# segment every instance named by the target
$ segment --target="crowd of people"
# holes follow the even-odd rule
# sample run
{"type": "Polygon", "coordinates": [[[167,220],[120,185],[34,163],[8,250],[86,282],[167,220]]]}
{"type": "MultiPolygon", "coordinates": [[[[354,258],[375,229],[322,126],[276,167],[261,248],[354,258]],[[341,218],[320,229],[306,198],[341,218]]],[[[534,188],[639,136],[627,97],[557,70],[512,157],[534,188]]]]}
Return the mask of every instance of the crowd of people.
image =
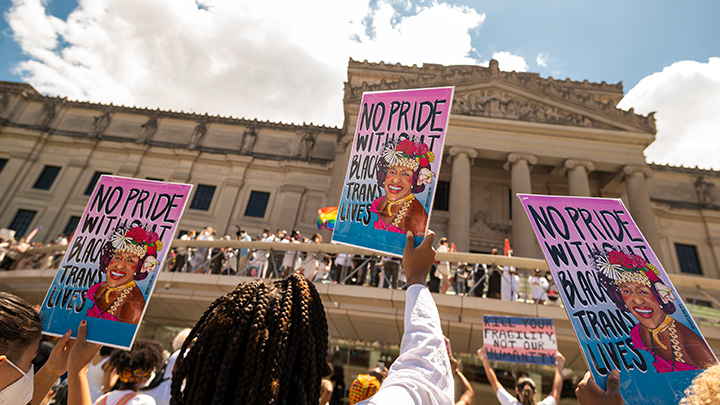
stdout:
{"type": "MultiPolygon", "coordinates": [[[[77,404],[126,405],[235,403],[256,404],[323,404],[330,401],[335,390],[344,388],[332,383],[333,368],[328,361],[328,325],[322,301],[313,283],[298,271],[270,282],[262,279],[240,283],[234,291],[218,299],[209,306],[194,327],[176,338],[172,355],[168,356],[157,342],[138,339],[129,351],[103,349],[85,341],[88,325],[82,320],[75,339],[71,339],[70,331],[56,341],[52,350],[41,342],[41,317],[36,308],[12,294],[0,292],[0,397],[4,404],[77,404]],[[35,372],[34,357],[44,355],[44,364],[35,372]]],[[[438,310],[426,283],[435,265],[434,234],[430,232],[421,245],[415,249],[413,235],[409,232],[402,262],[406,277],[405,325],[400,352],[388,370],[383,364],[356,378],[350,388],[350,402],[360,404],[470,404],[474,395],[472,388],[459,370],[443,334],[438,310]],[[455,378],[464,391],[456,403],[454,396],[455,378]]],[[[535,404],[536,386],[532,378],[517,378],[513,395],[500,384],[483,350],[478,353],[495,396],[501,404],[535,404]]],[[[714,365],[696,377],[681,404],[715,404],[720,398],[720,365],[714,365]]],[[[607,390],[601,390],[588,373],[575,391],[581,405],[624,403],[619,391],[619,375],[614,371],[610,376],[607,390]]],[[[552,390],[538,405],[556,405],[560,397],[564,357],[558,352],[552,390]]]]}
{"type": "MultiPolygon", "coordinates": [[[[403,288],[407,281],[400,258],[388,256],[371,256],[315,252],[238,249],[229,248],[177,247],[172,250],[164,267],[166,271],[211,274],[221,274],[270,279],[283,278],[296,271],[301,273],[310,281],[326,283],[360,285],[383,288],[403,288]]],[[[559,295],[549,270],[543,273],[539,270],[520,269],[510,266],[494,266],[482,263],[473,263],[438,261],[434,265],[427,285],[431,292],[453,294],[541,304],[560,305],[559,295]]],[[[33,254],[24,254],[29,248],[68,244],[68,239],[63,233],[46,245],[38,242],[28,243],[24,237],[0,240],[0,270],[58,268],[63,255],[63,250],[33,254]]],[[[198,231],[192,229],[181,235],[180,240],[266,242],[304,244],[323,243],[323,238],[318,232],[307,237],[297,230],[290,231],[264,229],[262,233],[254,236],[239,228],[234,236],[227,235],[219,237],[211,226],[198,231]]],[[[437,252],[455,252],[455,246],[444,237],[438,241],[437,252]]],[[[491,255],[497,254],[498,249],[492,249],[491,255]]],[[[512,255],[512,249],[504,254],[512,255]]]]}

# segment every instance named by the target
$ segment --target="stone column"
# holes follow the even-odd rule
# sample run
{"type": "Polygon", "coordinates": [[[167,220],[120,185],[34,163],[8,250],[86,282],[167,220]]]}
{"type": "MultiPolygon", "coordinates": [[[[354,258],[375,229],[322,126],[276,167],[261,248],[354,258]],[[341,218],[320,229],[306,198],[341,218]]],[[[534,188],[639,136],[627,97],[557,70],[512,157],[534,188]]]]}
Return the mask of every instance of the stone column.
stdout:
{"type": "Polygon", "coordinates": [[[326,206],[335,206],[339,205],[342,193],[353,140],[353,136],[352,135],[347,135],[337,142],[337,147],[330,185],[328,186],[326,206]]]}
{"type": "Polygon", "coordinates": [[[533,229],[520,201],[516,196],[519,193],[532,193],[530,172],[531,166],[537,163],[537,158],[529,154],[524,154],[510,153],[506,161],[504,168],[511,171],[512,225],[512,248],[514,252],[514,256],[525,257],[539,257],[539,251],[533,229]]]}
{"type": "Polygon", "coordinates": [[[648,184],[646,179],[652,177],[653,173],[648,167],[638,166],[624,166],[623,171],[625,176],[626,188],[628,199],[630,213],[653,250],[660,260],[664,262],[665,256],[661,246],[654,215],[651,204],[648,184]]]}
{"type": "Polygon", "coordinates": [[[565,161],[565,167],[568,171],[569,193],[572,196],[585,196],[589,197],[591,196],[588,178],[588,173],[593,171],[595,167],[593,163],[589,161],[582,161],[570,159],[565,161]]]}
{"type": "Polygon", "coordinates": [[[455,244],[458,252],[468,252],[470,243],[470,225],[471,215],[470,198],[471,159],[477,158],[477,153],[474,149],[470,148],[451,147],[448,152],[452,159],[452,177],[450,187],[449,211],[450,217],[448,231],[448,239],[455,244]]]}

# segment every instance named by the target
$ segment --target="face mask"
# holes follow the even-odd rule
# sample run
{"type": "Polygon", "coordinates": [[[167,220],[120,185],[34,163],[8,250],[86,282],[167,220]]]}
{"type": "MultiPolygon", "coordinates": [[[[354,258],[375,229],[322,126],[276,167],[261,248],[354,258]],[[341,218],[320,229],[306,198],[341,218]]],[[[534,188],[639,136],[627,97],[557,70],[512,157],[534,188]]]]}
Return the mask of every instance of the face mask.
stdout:
{"type": "Polygon", "coordinates": [[[263,232],[263,237],[266,238],[268,237],[268,234],[264,233],[263,232]]]}
{"type": "Polygon", "coordinates": [[[33,387],[34,373],[34,368],[33,364],[27,374],[21,370],[21,369],[8,359],[5,360],[22,374],[21,378],[0,392],[0,404],[7,405],[15,404],[20,405],[26,405],[32,400],[34,385],[33,387]]]}

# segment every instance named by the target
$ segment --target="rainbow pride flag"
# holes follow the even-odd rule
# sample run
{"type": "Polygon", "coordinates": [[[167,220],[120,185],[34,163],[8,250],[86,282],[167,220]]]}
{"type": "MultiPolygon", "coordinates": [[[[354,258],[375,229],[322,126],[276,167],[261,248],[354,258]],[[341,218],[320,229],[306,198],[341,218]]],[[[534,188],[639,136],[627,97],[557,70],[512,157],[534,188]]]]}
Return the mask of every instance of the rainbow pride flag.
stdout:
{"type": "Polygon", "coordinates": [[[318,229],[329,229],[334,230],[336,220],[338,212],[338,206],[334,206],[332,207],[327,207],[319,209],[318,212],[317,225],[318,229]]]}

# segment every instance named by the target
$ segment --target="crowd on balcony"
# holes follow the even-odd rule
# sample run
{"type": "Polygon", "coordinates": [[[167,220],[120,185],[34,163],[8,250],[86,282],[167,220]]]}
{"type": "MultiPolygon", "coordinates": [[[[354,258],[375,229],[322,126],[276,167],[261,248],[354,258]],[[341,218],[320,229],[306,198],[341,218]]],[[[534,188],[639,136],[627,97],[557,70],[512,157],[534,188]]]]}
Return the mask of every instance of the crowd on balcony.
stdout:
{"type": "MultiPolygon", "coordinates": [[[[271,279],[284,278],[295,272],[299,272],[309,280],[320,283],[342,284],[396,289],[405,287],[407,281],[401,260],[395,257],[316,252],[239,249],[229,248],[175,247],[164,265],[164,271],[206,274],[219,274],[271,279]]],[[[559,295],[551,274],[540,270],[520,269],[510,266],[494,266],[484,263],[475,263],[436,261],[427,281],[430,292],[438,293],[489,298],[508,301],[555,305],[560,305],[559,295]]],[[[61,234],[47,244],[31,240],[34,232],[16,239],[0,233],[0,270],[29,269],[50,269],[59,267],[63,257],[64,249],[34,254],[24,254],[32,248],[57,245],[62,246],[68,244],[68,236],[61,234]]],[[[307,237],[297,230],[272,232],[268,229],[254,236],[239,228],[234,236],[227,235],[219,237],[211,226],[198,231],[192,229],[181,235],[180,240],[264,242],[303,244],[318,244],[323,242],[323,237],[318,232],[307,237]]],[[[440,238],[437,247],[437,252],[455,252],[455,246],[446,238],[440,238]]],[[[497,249],[492,249],[492,255],[497,254],[497,249]]],[[[513,255],[511,250],[505,254],[513,255]]]]}

